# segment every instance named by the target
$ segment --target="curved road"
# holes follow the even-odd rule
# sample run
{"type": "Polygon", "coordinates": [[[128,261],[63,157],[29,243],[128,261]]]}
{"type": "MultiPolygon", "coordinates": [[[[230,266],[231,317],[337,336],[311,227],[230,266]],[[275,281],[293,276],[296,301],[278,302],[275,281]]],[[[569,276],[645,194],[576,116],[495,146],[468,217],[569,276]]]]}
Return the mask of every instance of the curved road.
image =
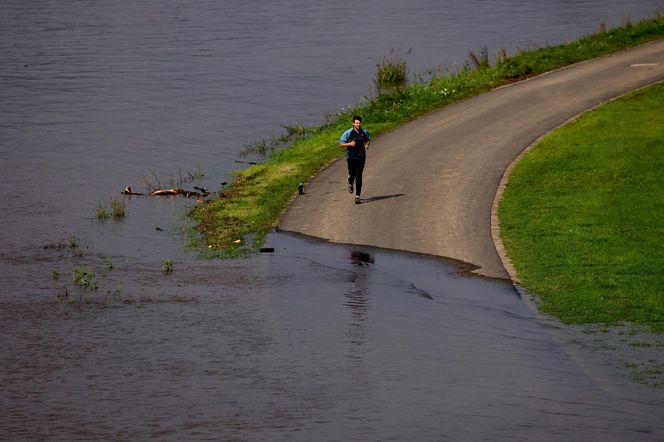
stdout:
{"type": "MultiPolygon", "coordinates": [[[[347,190],[345,160],[336,161],[308,184],[306,194],[298,196],[278,224],[279,229],[323,238],[333,242],[367,245],[447,257],[470,264],[476,274],[503,279],[509,277],[494,246],[491,230],[492,204],[504,172],[520,153],[540,137],[575,116],[626,92],[664,79],[664,39],[618,53],[583,62],[479,95],[418,119],[374,140],[368,153],[363,192],[364,204],[356,205],[347,190]]],[[[371,122],[366,120],[365,126],[371,131],[371,122]]]]}

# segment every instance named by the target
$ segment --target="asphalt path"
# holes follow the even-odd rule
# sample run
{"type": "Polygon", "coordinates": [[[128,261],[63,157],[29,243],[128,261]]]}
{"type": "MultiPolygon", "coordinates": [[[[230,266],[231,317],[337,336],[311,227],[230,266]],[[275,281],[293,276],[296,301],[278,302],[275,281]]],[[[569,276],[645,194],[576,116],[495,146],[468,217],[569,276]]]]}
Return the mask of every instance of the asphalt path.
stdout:
{"type": "MultiPolygon", "coordinates": [[[[279,221],[278,229],[327,239],[332,242],[363,245],[435,255],[464,262],[477,274],[495,278],[509,278],[494,242],[497,226],[494,219],[492,235],[492,207],[505,172],[520,154],[542,136],[589,109],[628,92],[664,79],[664,39],[622,52],[583,62],[500,88],[460,102],[420,118],[372,141],[364,174],[363,204],[356,205],[347,190],[346,162],[343,158],[334,162],[307,184],[305,194],[298,196],[279,221]]],[[[371,131],[371,121],[364,121],[364,127],[371,131]]]]}

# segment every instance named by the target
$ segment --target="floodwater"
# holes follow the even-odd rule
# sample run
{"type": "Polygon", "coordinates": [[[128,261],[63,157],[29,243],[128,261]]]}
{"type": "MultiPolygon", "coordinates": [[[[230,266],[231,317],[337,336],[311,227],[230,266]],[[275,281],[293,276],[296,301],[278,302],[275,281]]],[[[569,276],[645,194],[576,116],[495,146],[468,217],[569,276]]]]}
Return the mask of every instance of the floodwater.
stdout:
{"type": "Polygon", "coordinates": [[[192,202],[181,198],[126,197],[127,217],[98,222],[94,211],[128,185],[141,192],[145,176],[164,185],[193,173],[205,177],[186,184],[217,190],[239,164],[242,145],[280,133],[282,124],[313,124],[369,95],[375,63],[394,48],[406,53],[414,76],[444,65],[452,70],[464,63],[468,52],[487,44],[490,52],[563,42],[595,30],[601,20],[615,26],[627,15],[634,21],[655,13],[657,1],[432,1],[300,1],[113,1],[6,1],[0,7],[0,152],[2,227],[0,231],[0,386],[0,431],[6,440],[138,439],[202,440],[661,440],[664,418],[661,396],[612,377],[552,322],[536,317],[508,283],[466,276],[461,266],[444,260],[380,250],[328,244],[277,232],[268,239],[275,252],[235,261],[201,260],[184,248],[183,218],[192,202]],[[79,290],[71,276],[81,266],[94,271],[97,291],[79,290]],[[166,258],[173,259],[173,273],[161,271],[166,258]]]}

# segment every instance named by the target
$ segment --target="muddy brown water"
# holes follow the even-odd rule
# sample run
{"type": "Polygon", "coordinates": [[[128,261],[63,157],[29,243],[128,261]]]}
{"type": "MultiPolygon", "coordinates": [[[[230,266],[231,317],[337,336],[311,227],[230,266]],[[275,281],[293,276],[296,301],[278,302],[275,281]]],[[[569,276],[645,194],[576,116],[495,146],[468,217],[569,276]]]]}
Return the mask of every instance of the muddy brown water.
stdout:
{"type": "Polygon", "coordinates": [[[661,391],[642,388],[606,369],[568,330],[533,313],[507,282],[468,277],[458,265],[436,258],[336,245],[275,232],[268,241],[274,252],[236,261],[200,260],[184,249],[183,218],[191,202],[178,198],[126,197],[127,217],[98,223],[94,210],[128,185],[142,192],[142,180],[154,172],[164,184],[199,169],[206,176],[193,184],[216,190],[240,161],[242,145],[280,132],[280,124],[314,123],[368,95],[375,63],[393,48],[412,49],[408,65],[421,74],[441,63],[452,69],[462,65],[469,50],[527,47],[570,40],[595,29],[601,20],[617,25],[625,14],[638,21],[661,6],[652,1],[460,2],[413,1],[323,2],[145,2],[9,2],[0,5],[0,153],[2,221],[0,232],[0,386],[0,431],[6,440],[391,440],[657,440],[664,430],[661,391]],[[71,279],[75,267],[94,270],[97,291],[80,291],[71,279]],[[174,260],[173,273],[160,269],[165,258],[174,260]]]}

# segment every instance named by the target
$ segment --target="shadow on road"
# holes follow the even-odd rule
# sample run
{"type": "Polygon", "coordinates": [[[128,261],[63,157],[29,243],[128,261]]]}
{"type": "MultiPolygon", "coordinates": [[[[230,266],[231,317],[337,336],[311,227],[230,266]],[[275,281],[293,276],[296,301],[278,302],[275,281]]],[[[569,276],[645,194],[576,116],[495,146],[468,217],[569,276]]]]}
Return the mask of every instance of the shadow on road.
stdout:
{"type": "Polygon", "coordinates": [[[387,195],[377,196],[367,198],[363,198],[362,201],[363,203],[367,203],[385,199],[395,198],[400,197],[406,195],[402,193],[398,193],[400,194],[387,195]]]}

